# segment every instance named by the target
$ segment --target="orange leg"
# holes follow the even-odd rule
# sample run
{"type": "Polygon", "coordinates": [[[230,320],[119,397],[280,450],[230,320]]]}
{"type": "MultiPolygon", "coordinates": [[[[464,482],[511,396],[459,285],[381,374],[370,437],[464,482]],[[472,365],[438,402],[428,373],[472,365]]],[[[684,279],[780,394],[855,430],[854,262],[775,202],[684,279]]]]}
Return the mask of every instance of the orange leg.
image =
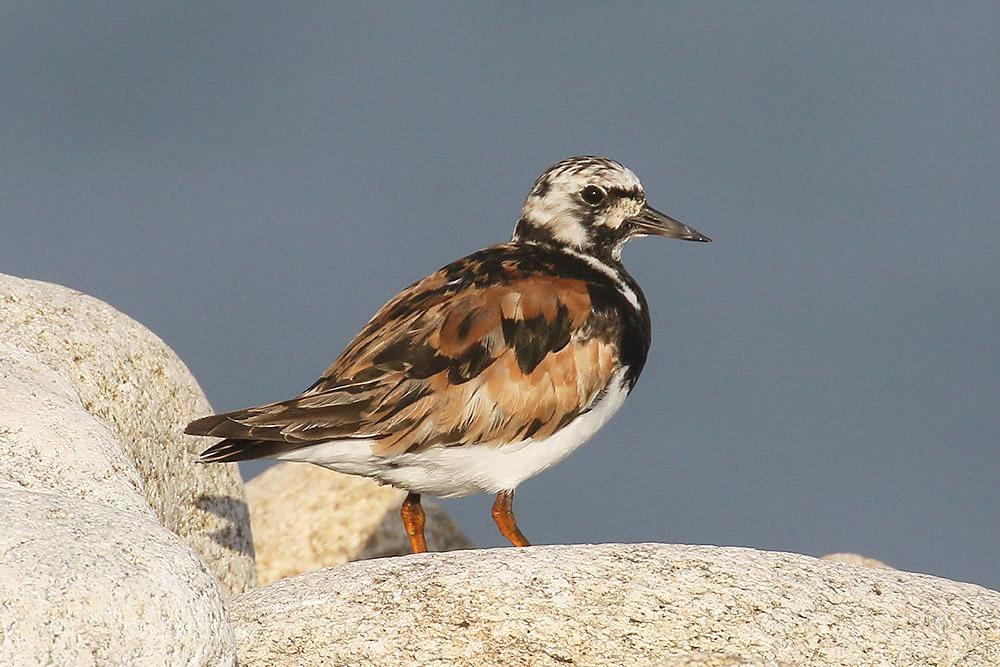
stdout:
{"type": "Polygon", "coordinates": [[[514,490],[499,492],[492,509],[492,516],[498,527],[501,534],[509,540],[514,546],[521,547],[530,546],[529,542],[516,525],[516,519],[512,509],[514,490]]]}
{"type": "Polygon", "coordinates": [[[402,503],[401,514],[404,526],[410,541],[413,553],[423,553],[427,551],[424,535],[425,514],[421,505],[421,495],[410,492],[402,503]]]}

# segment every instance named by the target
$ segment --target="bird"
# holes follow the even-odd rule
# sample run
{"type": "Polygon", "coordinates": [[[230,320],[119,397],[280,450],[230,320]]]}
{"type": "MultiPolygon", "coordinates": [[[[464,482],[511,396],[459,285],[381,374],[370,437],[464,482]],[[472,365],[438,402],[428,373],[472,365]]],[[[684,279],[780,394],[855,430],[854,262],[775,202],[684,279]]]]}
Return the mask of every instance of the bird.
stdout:
{"type": "Polygon", "coordinates": [[[204,417],[187,424],[186,434],[224,438],[202,451],[201,462],[228,462],[265,458],[312,463],[347,474],[364,476],[408,492],[399,511],[414,554],[427,551],[421,494],[447,498],[486,492],[496,495],[491,514],[501,534],[515,546],[530,546],[513,515],[513,494],[520,483],[555,465],[588,440],[618,410],[637,382],[651,344],[651,322],[645,295],[620,260],[624,244],[632,238],[652,235],[707,243],[710,238],[649,206],[638,176],[619,162],[604,157],[580,156],[557,162],[538,177],[528,193],[510,241],[491,246],[453,262],[404,289],[378,311],[316,382],[296,398],[204,417]]]}

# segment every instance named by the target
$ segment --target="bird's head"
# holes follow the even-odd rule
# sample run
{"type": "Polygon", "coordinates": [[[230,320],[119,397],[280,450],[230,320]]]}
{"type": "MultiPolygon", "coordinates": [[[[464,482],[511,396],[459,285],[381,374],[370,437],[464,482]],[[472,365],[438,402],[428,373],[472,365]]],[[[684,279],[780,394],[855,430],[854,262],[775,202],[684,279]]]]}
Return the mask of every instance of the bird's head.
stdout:
{"type": "Polygon", "coordinates": [[[708,237],[648,206],[642,185],[634,173],[616,161],[600,157],[585,156],[566,159],[550,167],[535,182],[525,202],[513,236],[513,241],[551,244],[566,247],[601,258],[608,257],[618,262],[624,243],[637,236],[656,235],[694,241],[711,241],[708,237]]]}

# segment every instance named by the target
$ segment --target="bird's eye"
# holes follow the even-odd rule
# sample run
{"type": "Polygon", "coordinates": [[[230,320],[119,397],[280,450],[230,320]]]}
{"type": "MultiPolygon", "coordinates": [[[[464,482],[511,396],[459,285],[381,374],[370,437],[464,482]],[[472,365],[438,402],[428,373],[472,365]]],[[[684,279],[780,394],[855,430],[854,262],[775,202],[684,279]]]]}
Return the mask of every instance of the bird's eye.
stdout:
{"type": "Polygon", "coordinates": [[[601,188],[595,185],[589,185],[580,191],[581,198],[588,204],[592,206],[598,205],[606,199],[607,193],[601,188]]]}

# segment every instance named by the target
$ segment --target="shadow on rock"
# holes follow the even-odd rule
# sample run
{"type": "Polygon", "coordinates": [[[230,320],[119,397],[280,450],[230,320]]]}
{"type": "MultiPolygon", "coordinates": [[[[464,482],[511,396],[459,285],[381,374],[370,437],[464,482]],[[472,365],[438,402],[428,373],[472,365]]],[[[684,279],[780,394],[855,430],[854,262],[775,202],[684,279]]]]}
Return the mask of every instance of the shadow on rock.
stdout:
{"type": "Polygon", "coordinates": [[[200,509],[220,517],[228,519],[226,528],[214,531],[210,535],[212,540],[225,548],[245,554],[251,557],[255,556],[253,541],[243,539],[240,525],[249,526],[249,507],[245,501],[230,496],[218,495],[202,495],[196,501],[195,505],[200,509]]]}

